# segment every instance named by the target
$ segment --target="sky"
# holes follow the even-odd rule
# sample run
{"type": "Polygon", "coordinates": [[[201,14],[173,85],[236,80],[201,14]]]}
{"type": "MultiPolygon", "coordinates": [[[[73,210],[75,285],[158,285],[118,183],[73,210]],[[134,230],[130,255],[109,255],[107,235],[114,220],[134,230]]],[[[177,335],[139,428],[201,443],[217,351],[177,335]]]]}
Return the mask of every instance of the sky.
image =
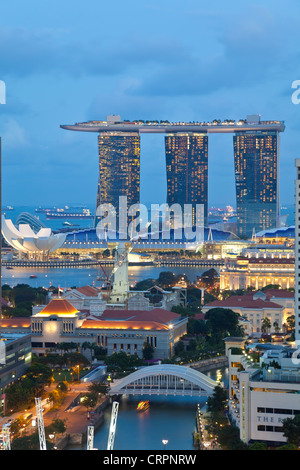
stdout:
{"type": "MultiPolygon", "coordinates": [[[[30,205],[95,204],[98,175],[97,134],[62,130],[59,125],[92,120],[105,120],[107,115],[118,114],[123,119],[166,119],[170,121],[209,121],[215,119],[242,119],[251,114],[260,114],[263,120],[285,120],[286,130],[281,134],[280,155],[280,198],[282,204],[294,204],[295,158],[300,158],[300,105],[292,102],[293,82],[300,79],[300,0],[228,1],[200,2],[196,0],[134,0],[107,2],[97,0],[81,1],[12,0],[1,4],[0,13],[0,78],[6,85],[6,104],[0,104],[0,134],[2,141],[2,203],[14,205],[30,205]]],[[[235,204],[234,168],[232,135],[212,135],[209,139],[209,206],[235,204]]],[[[165,203],[166,191],[164,135],[141,135],[141,203],[165,203]]]]}

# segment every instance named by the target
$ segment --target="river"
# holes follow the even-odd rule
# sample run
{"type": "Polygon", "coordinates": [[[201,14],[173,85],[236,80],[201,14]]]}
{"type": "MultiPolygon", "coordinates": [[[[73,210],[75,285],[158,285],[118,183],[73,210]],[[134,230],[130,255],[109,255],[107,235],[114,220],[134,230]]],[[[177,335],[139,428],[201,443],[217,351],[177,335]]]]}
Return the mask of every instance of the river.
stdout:
{"type": "MultiPolygon", "coordinates": [[[[201,409],[205,412],[207,397],[199,397],[145,396],[123,396],[120,401],[114,445],[114,450],[164,450],[162,439],[168,440],[166,450],[194,450],[192,434],[195,429],[195,419],[198,403],[201,409]],[[150,400],[150,406],[148,410],[144,412],[138,412],[136,409],[139,400],[150,400]]],[[[95,432],[94,441],[94,448],[104,451],[107,447],[111,412],[111,405],[104,411],[104,424],[95,432]]],[[[228,368],[222,368],[205,373],[210,377],[216,380],[220,373],[222,373],[221,381],[228,387],[228,368]]],[[[72,447],[68,450],[80,450],[80,448],[72,447]]],[[[86,450],[86,445],[81,448],[81,450],[86,450]]]]}
{"type": "MultiPolygon", "coordinates": [[[[99,287],[104,283],[96,279],[99,276],[104,279],[104,275],[101,269],[94,267],[60,268],[39,268],[31,269],[15,267],[13,269],[9,269],[2,267],[2,285],[7,284],[13,287],[18,284],[23,283],[27,284],[33,287],[47,287],[51,286],[66,288],[75,286],[80,287],[87,285],[94,285],[99,287]],[[30,275],[35,275],[37,278],[30,278],[30,275]]],[[[208,267],[194,267],[144,266],[130,266],[128,269],[129,281],[130,285],[134,286],[136,282],[149,278],[158,279],[160,272],[165,271],[170,271],[176,274],[186,274],[191,282],[195,281],[197,276],[211,268],[208,267]]],[[[111,268],[104,267],[109,276],[111,272],[111,268]]]]}

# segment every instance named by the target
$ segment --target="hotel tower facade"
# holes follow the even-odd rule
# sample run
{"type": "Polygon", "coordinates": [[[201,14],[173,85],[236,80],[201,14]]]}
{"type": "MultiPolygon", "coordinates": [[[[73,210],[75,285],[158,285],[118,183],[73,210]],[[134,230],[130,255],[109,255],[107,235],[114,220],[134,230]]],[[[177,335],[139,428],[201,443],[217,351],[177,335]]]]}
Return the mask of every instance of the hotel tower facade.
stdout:
{"type": "MultiPolygon", "coordinates": [[[[285,126],[284,121],[262,121],[259,115],[252,115],[243,120],[235,121],[189,122],[171,123],[167,121],[121,121],[120,116],[108,116],[106,121],[93,121],[60,126],[61,128],[81,132],[98,132],[99,178],[97,196],[97,208],[100,204],[111,203],[118,209],[119,196],[127,196],[128,206],[140,202],[140,133],[154,133],[165,134],[167,189],[166,204],[179,204],[183,210],[185,204],[191,204],[194,214],[196,205],[202,205],[204,212],[204,225],[207,225],[208,201],[208,142],[209,134],[233,134],[234,159],[237,211],[237,235],[242,238],[250,238],[254,232],[275,228],[280,225],[279,180],[279,154],[280,132],[284,132],[285,126]]],[[[224,164],[220,154],[220,168],[224,164]]]]}

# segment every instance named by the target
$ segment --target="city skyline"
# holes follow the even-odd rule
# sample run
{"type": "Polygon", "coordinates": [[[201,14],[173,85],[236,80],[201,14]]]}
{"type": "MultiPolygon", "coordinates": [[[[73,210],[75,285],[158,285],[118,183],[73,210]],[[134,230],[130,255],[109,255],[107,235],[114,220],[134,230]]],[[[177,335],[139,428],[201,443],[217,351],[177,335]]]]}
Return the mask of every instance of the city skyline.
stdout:
{"type": "MultiPolygon", "coordinates": [[[[88,121],[112,114],[121,114],[123,119],[166,119],[170,121],[195,121],[219,119],[240,119],[249,114],[261,114],[265,120],[272,119],[284,120],[287,128],[281,141],[280,182],[281,203],[293,203],[293,160],[298,157],[299,139],[297,128],[300,122],[300,107],[292,103],[292,83],[300,77],[298,54],[299,21],[295,12],[298,6],[294,0],[289,11],[283,11],[280,1],[260,3],[216,2],[213,10],[192,1],[183,7],[181,3],[166,1],[162,7],[154,2],[145,4],[133,1],[127,6],[118,1],[113,5],[92,3],[82,11],[79,3],[66,1],[63,7],[55,0],[46,9],[32,1],[17,8],[7,4],[2,7],[2,18],[0,60],[0,79],[6,83],[6,104],[0,104],[0,133],[2,137],[3,203],[15,205],[20,201],[29,205],[38,204],[91,203],[95,200],[98,174],[97,141],[84,134],[63,132],[58,126],[63,122],[88,121]]],[[[227,135],[210,138],[209,205],[221,203],[235,205],[234,180],[234,167],[232,159],[232,139],[227,135]]],[[[141,140],[141,152],[145,155],[141,167],[141,202],[146,203],[164,203],[167,187],[165,173],[157,174],[157,169],[165,161],[163,136],[144,135],[141,140]],[[152,181],[157,181],[158,189],[153,200],[152,181]]]]}

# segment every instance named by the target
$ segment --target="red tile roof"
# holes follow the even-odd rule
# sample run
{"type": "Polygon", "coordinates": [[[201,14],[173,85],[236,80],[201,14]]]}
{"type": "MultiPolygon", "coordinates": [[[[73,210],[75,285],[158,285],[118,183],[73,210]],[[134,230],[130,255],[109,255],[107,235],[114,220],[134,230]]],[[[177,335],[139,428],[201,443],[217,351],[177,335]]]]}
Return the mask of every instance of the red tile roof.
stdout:
{"type": "Polygon", "coordinates": [[[9,319],[3,318],[1,321],[1,328],[30,328],[31,326],[31,318],[29,317],[17,317],[13,318],[7,318],[9,319]]]}
{"type": "Polygon", "coordinates": [[[266,294],[267,299],[269,299],[273,297],[280,298],[289,298],[294,299],[295,297],[295,292],[290,291],[282,289],[267,289],[267,290],[263,292],[266,294]]]}
{"type": "Polygon", "coordinates": [[[101,291],[101,290],[95,287],[94,287],[88,285],[74,289],[86,296],[98,296],[101,291]]]}
{"type": "Polygon", "coordinates": [[[59,299],[54,299],[50,301],[48,305],[41,311],[38,314],[44,315],[42,314],[50,315],[54,314],[57,315],[62,314],[60,315],[73,314],[78,313],[78,310],[67,300],[63,298],[57,298],[59,299]]]}
{"type": "Polygon", "coordinates": [[[86,329],[90,328],[97,329],[108,329],[129,330],[169,330],[168,326],[154,321],[127,321],[117,320],[107,321],[99,319],[100,320],[86,320],[81,324],[81,329],[86,329]]]}
{"type": "Polygon", "coordinates": [[[207,307],[211,307],[232,308],[242,308],[261,309],[265,308],[278,309],[282,309],[282,306],[274,302],[267,300],[257,299],[253,300],[253,293],[251,296],[247,295],[241,296],[234,295],[225,300],[217,300],[209,303],[204,306],[207,307]]]}
{"type": "Polygon", "coordinates": [[[151,310],[114,310],[106,309],[101,316],[101,319],[106,320],[111,320],[142,321],[152,321],[161,323],[165,324],[178,319],[182,316],[173,312],[160,308],[156,308],[151,310]]]}

